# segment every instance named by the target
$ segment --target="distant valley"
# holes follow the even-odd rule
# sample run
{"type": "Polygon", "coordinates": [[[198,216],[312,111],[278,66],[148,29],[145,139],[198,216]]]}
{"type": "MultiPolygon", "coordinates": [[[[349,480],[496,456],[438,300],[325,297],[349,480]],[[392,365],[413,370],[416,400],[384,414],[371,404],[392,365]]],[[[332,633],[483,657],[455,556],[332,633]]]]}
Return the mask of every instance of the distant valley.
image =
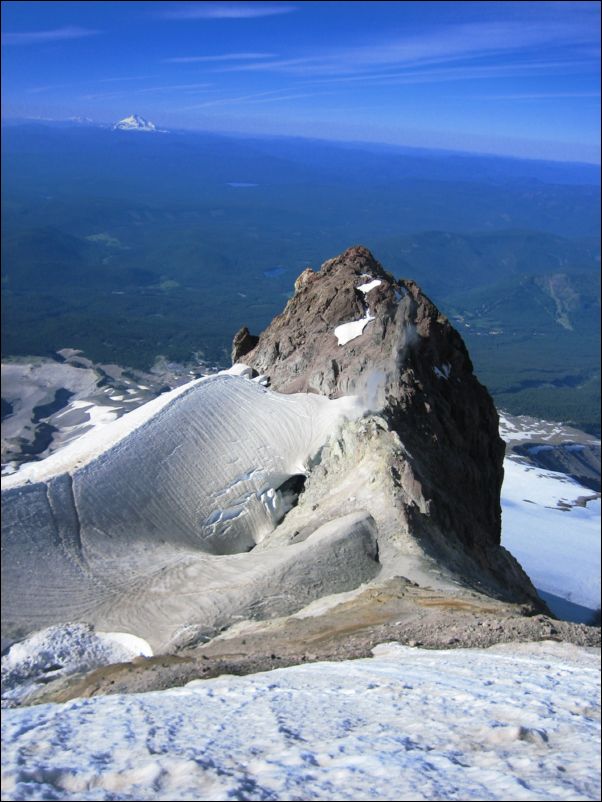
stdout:
{"type": "Polygon", "coordinates": [[[600,304],[599,191],[595,167],[370,146],[352,146],[292,139],[244,139],[178,132],[151,137],[87,126],[29,124],[5,127],[3,139],[3,189],[2,318],[2,356],[50,355],[63,348],[79,348],[93,361],[149,370],[158,355],[185,364],[199,359],[227,365],[232,335],[243,323],[258,334],[281,308],[302,269],[355,242],[365,243],[394,274],[415,279],[450,318],[465,339],[478,374],[500,405],[511,412],[564,421],[599,435],[599,326],[600,304]]]}

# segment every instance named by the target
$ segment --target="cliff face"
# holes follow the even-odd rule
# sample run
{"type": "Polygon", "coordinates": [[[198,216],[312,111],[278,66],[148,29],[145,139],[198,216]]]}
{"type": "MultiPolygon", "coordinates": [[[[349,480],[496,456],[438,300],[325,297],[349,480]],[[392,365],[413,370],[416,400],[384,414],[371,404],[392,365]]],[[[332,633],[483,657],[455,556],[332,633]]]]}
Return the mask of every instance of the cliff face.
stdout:
{"type": "MultiPolygon", "coordinates": [[[[364,247],[354,247],[323,264],[319,272],[303,271],[295,285],[295,293],[284,310],[257,339],[243,328],[234,339],[233,358],[268,376],[273,390],[283,393],[308,392],[335,398],[348,394],[359,396],[368,414],[361,423],[349,423],[339,439],[337,453],[327,447],[308,479],[305,495],[326,514],[336,514],[331,496],[336,496],[337,479],[347,481],[362,470],[371,490],[363,502],[378,521],[377,496],[384,498],[379,529],[382,539],[398,554],[418,554],[430,558],[470,584],[506,598],[533,598],[534,588],[513,558],[499,545],[501,525],[500,492],[503,476],[504,444],[498,434],[498,416],[489,393],[474,376],[472,365],[461,337],[413,281],[394,279],[364,247]]],[[[283,528],[294,526],[302,511],[293,510],[283,528]]],[[[345,502],[352,507],[359,501],[355,490],[352,501],[345,502]]]]}

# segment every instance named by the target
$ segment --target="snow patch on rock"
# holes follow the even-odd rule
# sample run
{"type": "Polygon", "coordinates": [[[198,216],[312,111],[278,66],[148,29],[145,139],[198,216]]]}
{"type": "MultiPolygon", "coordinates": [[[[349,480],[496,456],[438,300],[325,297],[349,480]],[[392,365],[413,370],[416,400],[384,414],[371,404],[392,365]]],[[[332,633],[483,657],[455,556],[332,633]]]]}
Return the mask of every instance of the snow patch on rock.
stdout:
{"type": "Polygon", "coordinates": [[[379,279],[373,279],[368,282],[358,286],[357,289],[361,291],[365,295],[378,286],[383,282],[379,279]]]}
{"type": "Polygon", "coordinates": [[[346,323],[340,325],[335,328],[334,333],[337,338],[339,345],[344,345],[356,338],[362,335],[365,327],[369,322],[375,319],[368,310],[365,316],[359,320],[346,323]]]}
{"type": "Polygon", "coordinates": [[[450,374],[452,369],[450,363],[444,363],[443,365],[434,367],[433,370],[435,374],[438,378],[446,380],[449,379],[450,374]]]}

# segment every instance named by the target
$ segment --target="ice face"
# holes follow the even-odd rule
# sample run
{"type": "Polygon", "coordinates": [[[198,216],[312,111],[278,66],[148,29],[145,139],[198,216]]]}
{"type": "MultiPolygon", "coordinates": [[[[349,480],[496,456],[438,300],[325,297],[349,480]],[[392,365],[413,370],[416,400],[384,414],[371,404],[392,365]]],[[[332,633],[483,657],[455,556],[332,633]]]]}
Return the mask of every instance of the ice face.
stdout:
{"type": "MultiPolygon", "coordinates": [[[[305,467],[346,416],[358,414],[355,401],[347,397],[333,401],[318,395],[280,395],[240,376],[220,375],[193,382],[175,392],[169,400],[157,399],[127,416],[105,426],[103,430],[82,438],[46,460],[6,479],[3,486],[3,610],[8,627],[28,631],[65,620],[99,621],[105,626],[144,635],[152,625],[147,595],[157,588],[154,602],[162,607],[159,617],[169,618],[176,601],[170,598],[161,603],[162,593],[176,595],[192,585],[195,593],[219,577],[235,586],[246,568],[240,558],[273,529],[289,503],[277,490],[290,477],[305,473],[305,467]],[[140,606],[145,629],[130,628],[131,617],[122,612],[140,606]],[[232,562],[224,561],[223,555],[233,555],[232,562]]],[[[253,562],[253,571],[261,573],[269,558],[253,562]]]]}

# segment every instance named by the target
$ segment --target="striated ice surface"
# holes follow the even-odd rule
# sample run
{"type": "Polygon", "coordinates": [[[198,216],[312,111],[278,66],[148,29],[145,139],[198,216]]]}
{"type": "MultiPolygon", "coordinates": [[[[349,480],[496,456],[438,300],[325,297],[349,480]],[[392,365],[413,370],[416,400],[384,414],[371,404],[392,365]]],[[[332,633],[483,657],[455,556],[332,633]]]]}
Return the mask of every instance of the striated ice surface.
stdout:
{"type": "Polygon", "coordinates": [[[272,591],[274,608],[281,612],[296,609],[334,583],[340,591],[354,586],[377,571],[374,528],[367,515],[347,516],[334,531],[320,526],[307,542],[261,555],[245,554],[271,530],[286,511],[288,502],[277,490],[289,477],[305,473],[307,464],[346,417],[358,414],[352,398],[332,400],[312,394],[280,395],[246,378],[242,367],[236,375],[218,375],[194,381],[77,440],[42,462],[29,464],[3,481],[3,583],[3,632],[10,640],[58,622],[83,621],[145,637],[155,647],[175,635],[175,627],[195,621],[210,628],[224,624],[237,607],[260,609],[262,615],[269,615],[268,590],[270,575],[276,581],[291,571],[291,583],[272,591]],[[312,555],[319,554],[324,563],[312,582],[303,581],[303,572],[310,576],[312,555]],[[344,547],[336,545],[342,537],[349,537],[344,547]],[[348,568],[339,564],[350,559],[348,568]]]}

